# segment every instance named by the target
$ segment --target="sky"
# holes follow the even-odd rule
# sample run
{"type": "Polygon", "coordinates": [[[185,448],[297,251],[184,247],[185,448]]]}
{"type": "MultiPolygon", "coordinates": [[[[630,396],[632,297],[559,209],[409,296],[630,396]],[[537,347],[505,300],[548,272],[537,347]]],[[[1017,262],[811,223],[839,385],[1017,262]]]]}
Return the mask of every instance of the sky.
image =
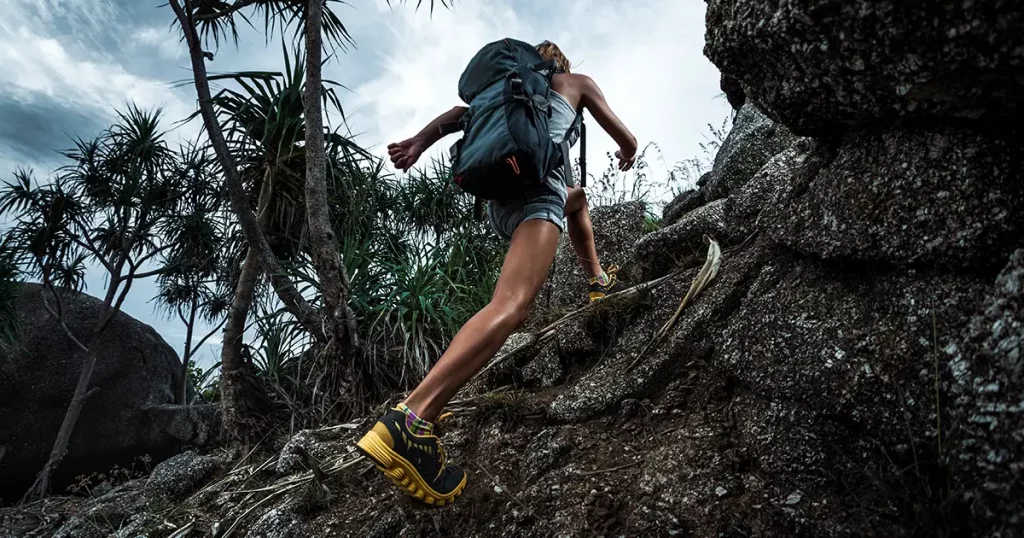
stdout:
{"type": "MultiPolygon", "coordinates": [[[[456,83],[467,62],[483,44],[509,36],[533,43],[547,39],[557,43],[578,71],[595,79],[613,110],[637,138],[641,147],[657,144],[648,154],[648,176],[658,181],[674,163],[703,154],[699,144],[709,137],[708,125],[721,126],[730,109],[718,86],[719,71],[703,55],[705,1],[685,0],[458,0],[449,9],[438,4],[431,14],[426,0],[418,11],[414,1],[353,0],[331,4],[356,44],[336,55],[324,69],[323,76],[346,86],[339,93],[350,130],[360,144],[384,158],[387,144],[411,136],[439,114],[460,103],[456,83]]],[[[165,0],[0,0],[0,155],[0,181],[9,181],[16,167],[32,169],[41,182],[64,163],[57,151],[71,147],[71,136],[92,137],[112,122],[117,110],[131,102],[143,108],[162,107],[170,142],[195,138],[201,124],[171,125],[194,111],[196,101],[187,51],[171,24],[175,17],[165,0]]],[[[237,47],[223,43],[207,69],[212,73],[259,69],[279,71],[284,68],[279,38],[270,39],[242,24],[237,47]]],[[[122,308],[127,314],[153,326],[180,355],[186,329],[154,308],[155,281],[136,282],[122,308]]],[[[588,132],[588,170],[597,174],[608,164],[606,154],[618,148],[594,121],[588,132]]],[[[200,364],[211,365],[219,354],[219,335],[214,335],[200,353],[200,364]]],[[[87,293],[101,296],[105,286],[99,270],[87,274],[87,293]]],[[[453,134],[433,147],[422,162],[445,153],[458,136],[453,134]]]]}

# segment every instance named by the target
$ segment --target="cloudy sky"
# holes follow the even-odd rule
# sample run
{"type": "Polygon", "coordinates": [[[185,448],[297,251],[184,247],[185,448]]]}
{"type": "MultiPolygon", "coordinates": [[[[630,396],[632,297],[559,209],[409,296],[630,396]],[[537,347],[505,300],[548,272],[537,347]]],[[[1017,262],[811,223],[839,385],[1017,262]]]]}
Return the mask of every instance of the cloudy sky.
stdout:
{"type": "MultiPolygon", "coordinates": [[[[333,4],[357,45],[334,59],[323,75],[348,87],[340,94],[350,127],[360,143],[383,157],[387,143],[412,135],[431,119],[459,102],[455,89],[460,72],[477,49],[487,42],[509,36],[531,42],[548,39],[558,43],[579,71],[593,77],[618,115],[644,145],[654,142],[661,150],[649,152],[652,178],[663,177],[672,164],[700,154],[710,124],[720,126],[730,111],[718,88],[718,70],[702,55],[705,2],[691,0],[459,0],[451,9],[415,10],[415,1],[389,7],[385,0],[354,0],[333,4]]],[[[194,88],[178,84],[191,76],[187,54],[171,24],[174,18],[165,0],[0,0],[0,151],[0,179],[7,181],[16,167],[31,167],[42,181],[62,163],[56,151],[69,147],[69,136],[91,137],[110,123],[115,111],[131,101],[145,108],[162,107],[168,121],[184,118],[194,110],[194,88]]],[[[223,45],[207,68],[213,73],[254,69],[279,71],[283,67],[279,43],[243,26],[238,47],[223,45]]],[[[129,314],[152,325],[181,353],[185,328],[163,317],[152,307],[153,282],[136,284],[123,308],[129,314]]],[[[606,165],[605,153],[616,149],[611,139],[592,122],[587,149],[591,173],[606,165]]],[[[195,122],[172,129],[170,139],[193,138],[200,126],[195,122]]],[[[214,338],[203,352],[203,363],[212,363],[220,347],[214,338]]],[[[102,295],[102,275],[90,274],[88,292],[102,295]]],[[[432,149],[439,156],[455,139],[453,135],[432,149]]]]}

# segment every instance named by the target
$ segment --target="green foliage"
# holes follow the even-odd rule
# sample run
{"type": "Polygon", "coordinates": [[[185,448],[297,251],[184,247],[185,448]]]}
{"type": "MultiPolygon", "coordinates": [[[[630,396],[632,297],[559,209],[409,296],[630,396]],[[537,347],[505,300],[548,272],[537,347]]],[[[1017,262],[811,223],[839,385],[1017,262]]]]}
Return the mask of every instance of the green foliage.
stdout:
{"type": "Polygon", "coordinates": [[[14,259],[14,254],[5,243],[0,243],[0,351],[5,351],[15,344],[20,333],[20,317],[17,311],[17,303],[19,286],[18,281],[18,269],[14,259]]]}
{"type": "Polygon", "coordinates": [[[13,252],[13,259],[25,276],[39,278],[44,284],[78,291],[84,284],[85,263],[89,261],[103,267],[108,272],[108,290],[126,290],[131,279],[160,273],[143,271],[145,265],[175,245],[163,232],[173,227],[169,220],[177,212],[181,200],[190,194],[190,183],[178,170],[177,155],[168,148],[160,128],[161,110],[147,112],[130,105],[126,111],[118,112],[118,121],[92,140],[75,139],[73,148],[62,153],[72,162],[60,169],[52,180],[41,185],[35,182],[30,171],[19,170],[12,181],[0,188],[0,212],[14,222],[5,240],[13,252]]]}
{"type": "Polygon", "coordinates": [[[219,382],[219,378],[214,376],[220,364],[219,362],[213,365],[209,370],[205,370],[199,366],[194,359],[190,359],[188,365],[187,372],[189,384],[197,394],[196,398],[199,402],[206,403],[214,403],[220,401],[219,382]]]}

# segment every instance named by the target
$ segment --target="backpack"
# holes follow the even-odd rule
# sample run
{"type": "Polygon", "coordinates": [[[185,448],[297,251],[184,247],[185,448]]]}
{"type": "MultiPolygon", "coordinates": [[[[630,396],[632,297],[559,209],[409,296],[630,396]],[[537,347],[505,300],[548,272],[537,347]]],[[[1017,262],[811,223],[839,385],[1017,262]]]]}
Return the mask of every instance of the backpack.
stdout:
{"type": "Polygon", "coordinates": [[[542,57],[533,45],[518,40],[507,38],[487,44],[473,57],[460,77],[458,88],[459,97],[468,105],[468,110],[459,121],[441,126],[442,133],[447,134],[462,130],[465,134],[451,147],[452,181],[464,191],[477,197],[477,212],[479,217],[481,199],[491,200],[506,198],[543,182],[550,172],[562,165],[565,184],[573,185],[569,146],[585,132],[582,122],[582,113],[578,114],[564,141],[552,140],[549,131],[551,80],[556,71],[555,63],[542,57]]]}

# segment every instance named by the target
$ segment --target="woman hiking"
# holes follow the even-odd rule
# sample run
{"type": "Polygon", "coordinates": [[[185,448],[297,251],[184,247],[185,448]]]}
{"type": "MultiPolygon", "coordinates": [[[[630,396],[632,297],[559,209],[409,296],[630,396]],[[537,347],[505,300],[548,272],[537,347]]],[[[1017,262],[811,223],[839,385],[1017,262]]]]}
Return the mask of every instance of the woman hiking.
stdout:
{"type": "MultiPolygon", "coordinates": [[[[560,168],[549,174],[543,183],[516,196],[487,202],[487,218],[492,229],[510,244],[490,303],[466,322],[428,374],[406,399],[384,415],[356,445],[403,492],[431,505],[441,506],[454,502],[468,482],[465,470],[449,463],[433,427],[444,406],[497,352],[513,332],[523,324],[553,262],[564,218],[573,248],[589,278],[589,300],[599,300],[616,286],[615,269],[603,270],[598,260],[586,196],[581,187],[567,187],[560,168]]],[[[535,47],[542,57],[558,66],[550,84],[552,92],[549,133],[554,140],[562,140],[580,112],[587,109],[620,147],[616,154],[619,171],[629,170],[634,164],[638,141],[611,110],[598,86],[588,76],[570,73],[570,63],[556,44],[546,41],[535,47]]],[[[387,146],[393,166],[406,172],[428,148],[443,137],[441,126],[459,120],[468,109],[460,105],[436,118],[412,138],[387,146]]]]}

